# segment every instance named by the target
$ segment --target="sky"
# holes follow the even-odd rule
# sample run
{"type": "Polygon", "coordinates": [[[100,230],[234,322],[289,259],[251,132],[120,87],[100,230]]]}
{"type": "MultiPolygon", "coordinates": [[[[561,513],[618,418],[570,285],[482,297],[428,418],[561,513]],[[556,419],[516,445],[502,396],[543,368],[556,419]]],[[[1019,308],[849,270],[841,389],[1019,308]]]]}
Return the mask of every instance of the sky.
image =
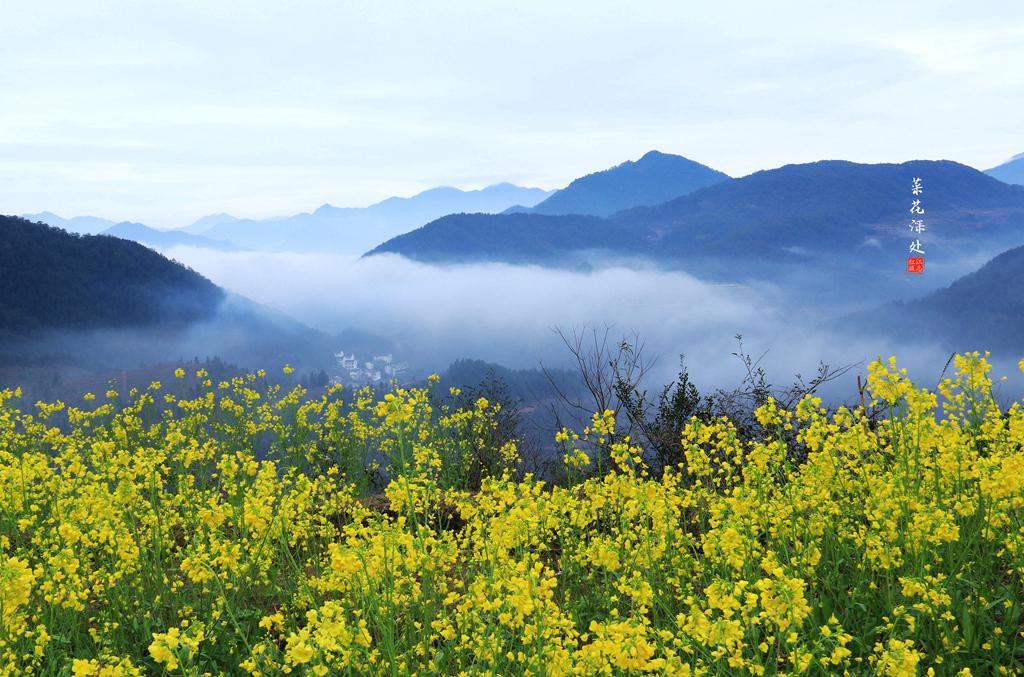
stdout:
{"type": "Polygon", "coordinates": [[[1024,151],[1024,3],[1014,0],[984,3],[950,2],[715,2],[450,2],[211,0],[147,3],[124,0],[41,0],[0,4],[0,213],[54,212],[62,216],[91,215],[175,228],[215,211],[262,218],[311,210],[323,203],[356,207],[440,185],[475,188],[502,181],[551,189],[654,149],[686,156],[736,176],[789,163],[839,158],[869,163],[948,158],[985,169],[1024,151]]]}

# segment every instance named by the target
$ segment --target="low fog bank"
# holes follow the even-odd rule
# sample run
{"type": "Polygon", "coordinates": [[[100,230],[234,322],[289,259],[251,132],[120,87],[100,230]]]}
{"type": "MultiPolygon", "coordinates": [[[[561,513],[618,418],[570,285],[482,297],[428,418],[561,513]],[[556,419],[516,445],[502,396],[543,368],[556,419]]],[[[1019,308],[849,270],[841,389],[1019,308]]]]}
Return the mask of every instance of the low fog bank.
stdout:
{"type": "Polygon", "coordinates": [[[277,374],[287,362],[303,376],[332,368],[334,338],[301,324],[282,313],[229,293],[206,319],[190,323],[170,322],[152,326],[100,329],[64,330],[40,330],[24,335],[0,337],[0,387],[22,387],[32,395],[46,398],[80,396],[79,386],[88,385],[90,390],[112,379],[123,383],[131,379],[167,380],[176,366],[187,363],[210,365],[214,361],[227,374],[263,368],[277,374]]]}
{"type": "MultiPolygon", "coordinates": [[[[826,387],[823,393],[832,401],[854,401],[858,375],[865,375],[868,361],[893,354],[920,384],[934,387],[951,353],[943,347],[830,331],[827,304],[810,305],[794,301],[781,287],[765,283],[710,284],[682,272],[639,266],[612,266],[584,272],[502,264],[476,264],[438,267],[390,255],[358,259],[338,255],[214,251],[180,247],[166,252],[224,287],[274,308],[329,334],[355,329],[385,338],[398,359],[407,360],[416,374],[439,371],[458,358],[473,357],[512,367],[567,366],[571,357],[555,328],[610,327],[610,340],[636,334],[645,342],[647,355],[659,358],[648,378],[652,388],[675,379],[681,354],[695,383],[704,390],[739,386],[747,370],[735,354],[737,333],[743,336],[743,349],[764,367],[773,385],[788,386],[797,373],[810,380],[822,361],[834,367],[855,365],[849,372],[826,387]]],[[[1024,389],[1014,355],[993,355],[994,373],[1011,377],[1001,386],[1004,396],[1017,398],[1024,389]]],[[[981,349],[985,346],[965,346],[961,349],[981,349]]]]}

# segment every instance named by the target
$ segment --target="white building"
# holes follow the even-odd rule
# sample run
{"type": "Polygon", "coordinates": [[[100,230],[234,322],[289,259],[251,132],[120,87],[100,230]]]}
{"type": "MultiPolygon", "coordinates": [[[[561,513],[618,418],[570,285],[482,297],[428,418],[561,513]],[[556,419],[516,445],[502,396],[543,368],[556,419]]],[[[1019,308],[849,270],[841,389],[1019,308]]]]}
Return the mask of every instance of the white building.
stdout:
{"type": "Polygon", "coordinates": [[[351,372],[358,369],[358,360],[354,354],[348,355],[343,351],[339,351],[335,356],[342,370],[351,372]]]}
{"type": "Polygon", "coordinates": [[[376,355],[369,361],[360,362],[355,353],[349,354],[344,351],[339,351],[335,355],[339,368],[340,375],[333,378],[332,382],[346,382],[354,384],[377,384],[387,381],[396,380],[407,370],[408,366],[406,362],[395,362],[391,354],[376,355]]]}

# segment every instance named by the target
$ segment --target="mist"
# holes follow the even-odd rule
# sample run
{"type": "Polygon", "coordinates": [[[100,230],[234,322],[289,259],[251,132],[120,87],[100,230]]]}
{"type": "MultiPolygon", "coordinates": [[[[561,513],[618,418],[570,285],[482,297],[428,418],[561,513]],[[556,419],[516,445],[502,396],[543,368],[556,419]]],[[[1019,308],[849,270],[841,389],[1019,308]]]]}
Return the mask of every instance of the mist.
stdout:
{"type": "MultiPolygon", "coordinates": [[[[825,395],[835,401],[853,401],[857,380],[872,359],[894,355],[920,385],[934,388],[951,354],[949,348],[927,343],[898,343],[885,337],[863,336],[830,329],[831,315],[799,301],[779,285],[763,283],[711,284],[681,271],[664,270],[638,262],[611,264],[586,271],[491,263],[436,266],[389,254],[359,259],[340,255],[218,251],[179,247],[166,252],[231,291],[285,312],[299,321],[329,334],[357,330],[381,337],[419,374],[442,370],[455,359],[472,357],[512,367],[567,366],[570,356],[556,329],[606,329],[612,342],[636,334],[645,345],[646,354],[658,360],[649,376],[652,388],[675,379],[683,355],[688,372],[701,389],[736,387],[747,373],[737,353],[737,335],[743,336],[743,349],[764,367],[773,385],[789,385],[797,374],[810,379],[822,362],[834,367],[853,365],[851,371],[825,388],[825,395]]],[[[993,355],[994,374],[1009,376],[1001,392],[1015,398],[1024,388],[1014,355],[993,355]]],[[[984,346],[962,346],[961,350],[980,349],[984,346]]]]}

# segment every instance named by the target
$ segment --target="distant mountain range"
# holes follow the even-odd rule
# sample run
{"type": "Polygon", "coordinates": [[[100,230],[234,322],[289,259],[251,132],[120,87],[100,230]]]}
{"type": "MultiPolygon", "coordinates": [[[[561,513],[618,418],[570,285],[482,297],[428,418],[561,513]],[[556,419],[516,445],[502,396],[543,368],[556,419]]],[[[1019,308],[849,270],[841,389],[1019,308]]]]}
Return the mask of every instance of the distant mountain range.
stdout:
{"type": "Polygon", "coordinates": [[[238,221],[243,220],[226,213],[216,213],[199,218],[193,223],[176,230],[193,234],[202,234],[217,226],[238,222],[238,221]]]}
{"type": "Polygon", "coordinates": [[[83,234],[98,234],[115,225],[115,221],[91,216],[79,216],[68,218],[61,217],[51,212],[46,211],[38,213],[21,215],[23,218],[32,222],[39,222],[63,229],[69,232],[83,234]]]}
{"type": "Polygon", "coordinates": [[[187,231],[216,240],[229,241],[244,248],[276,251],[319,252],[323,251],[361,253],[372,246],[446,214],[458,212],[497,213],[515,204],[535,204],[548,196],[550,192],[535,188],[524,188],[507,183],[500,183],[478,190],[466,191],[449,187],[435,188],[408,198],[393,197],[365,208],[336,207],[326,204],[314,211],[281,218],[260,220],[238,219],[222,214],[204,218],[188,227],[187,231]]]}
{"type": "MultiPolygon", "coordinates": [[[[118,223],[102,218],[87,216],[64,218],[50,212],[42,212],[35,214],[27,214],[22,217],[28,221],[42,223],[73,233],[87,235],[102,234],[136,242],[158,249],[168,249],[175,246],[187,246],[207,248],[223,251],[234,251],[242,248],[233,243],[203,236],[180,230],[162,230],[150,227],[145,224],[127,221],[118,223]]],[[[211,220],[217,217],[206,217],[211,220]]]]}
{"type": "Polygon", "coordinates": [[[177,230],[158,230],[140,223],[128,222],[121,222],[105,230],[101,234],[137,242],[158,249],[169,249],[176,246],[185,246],[198,247],[223,251],[236,251],[242,248],[233,243],[177,230]]]}
{"type": "Polygon", "coordinates": [[[118,223],[94,217],[63,218],[47,211],[25,217],[76,232],[89,234],[104,233],[164,249],[179,245],[211,248],[220,250],[245,249],[276,251],[361,253],[392,238],[449,214],[497,214],[505,211],[546,215],[574,214],[607,216],[624,209],[658,204],[730,178],[726,174],[680,156],[651,151],[640,158],[574,180],[562,190],[550,191],[501,183],[478,190],[466,191],[450,187],[433,188],[408,198],[392,197],[364,208],[335,207],[326,203],[313,212],[268,219],[241,219],[225,213],[211,214],[177,230],[159,230],[140,223],[118,223]]]}
{"type": "Polygon", "coordinates": [[[1006,183],[1024,185],[1024,153],[1015,156],[1005,163],[986,171],[986,173],[995,178],[1006,183]]]}
{"type": "Polygon", "coordinates": [[[325,205],[312,212],[271,219],[240,219],[225,213],[208,215],[179,230],[160,230],[136,223],[117,223],[94,217],[63,218],[48,212],[28,216],[78,233],[108,233],[164,250],[177,246],[300,252],[393,253],[428,262],[496,261],[588,266],[609,256],[621,259],[642,258],[704,274],[734,275],[736,259],[752,277],[769,277],[795,265],[817,269],[825,262],[858,270],[898,268],[907,236],[905,212],[910,174],[921,174],[927,183],[928,231],[930,283],[949,283],[965,270],[958,263],[965,253],[995,252],[1017,244],[1021,188],[1005,184],[1024,181],[1024,154],[984,174],[950,161],[870,165],[828,161],[765,170],[737,179],[683,157],[652,151],[636,160],[585,176],[554,192],[502,183],[471,192],[443,186],[406,198],[391,198],[362,209],[325,205]]]}
{"type": "Polygon", "coordinates": [[[1008,185],[969,167],[951,161],[867,165],[841,161],[826,161],[782,167],[719,183],[656,206],[621,211],[608,218],[522,214],[446,216],[374,248],[368,255],[392,253],[427,262],[490,261],[580,266],[604,261],[640,258],[714,278],[779,280],[796,274],[803,283],[849,281],[841,291],[853,295],[873,284],[879,292],[891,287],[895,298],[928,290],[927,285],[946,284],[967,271],[964,261],[980,252],[994,253],[1024,242],[1024,187],[1008,185]],[[927,232],[917,235],[925,245],[930,274],[909,282],[904,271],[911,237],[911,181],[917,176],[924,180],[923,202],[927,232]]]}
{"type": "Polygon", "coordinates": [[[590,174],[575,180],[532,208],[520,206],[511,208],[508,212],[554,215],[575,214],[605,216],[633,207],[657,205],[714,184],[730,180],[728,175],[681,156],[650,151],[636,161],[628,161],[606,170],[590,174]]]}
{"type": "Polygon", "coordinates": [[[480,213],[498,213],[514,205],[534,205],[549,196],[552,192],[536,188],[524,188],[508,183],[499,183],[477,190],[462,190],[450,187],[433,188],[408,198],[392,197],[364,208],[335,207],[326,203],[313,212],[268,219],[240,219],[225,213],[208,215],[181,229],[163,230],[132,222],[119,223],[95,217],[64,218],[50,212],[23,215],[27,219],[83,234],[108,234],[162,249],[178,246],[204,247],[225,251],[241,249],[305,252],[340,252],[358,254],[383,241],[449,213],[467,212],[480,213]]]}
{"type": "Polygon", "coordinates": [[[0,361],[27,351],[49,350],[78,357],[100,353],[109,362],[193,351],[259,367],[281,360],[329,365],[336,339],[222,290],[203,277],[135,243],[161,249],[189,246],[229,251],[240,249],[394,254],[429,263],[500,262],[586,269],[611,263],[683,270],[707,280],[768,285],[796,293],[792,300],[817,303],[834,314],[868,306],[874,311],[846,316],[846,328],[939,342],[957,350],[986,347],[1020,350],[1024,324],[1024,184],[1024,159],[1024,154],[984,173],[949,160],[867,165],[835,160],[789,165],[735,179],[686,158],[653,151],[636,160],[579,178],[557,193],[500,183],[475,192],[439,187],[408,198],[391,198],[365,208],[321,207],[313,212],[275,219],[249,220],[213,213],[180,230],[158,230],[139,223],[117,223],[96,217],[63,218],[47,211],[27,216],[71,232],[12,217],[0,217],[0,361]],[[910,232],[911,181],[923,178],[924,233],[910,232]],[[927,264],[924,276],[905,273],[909,242],[921,239],[927,264]],[[145,340],[118,341],[110,332],[145,332],[145,340]],[[56,343],[36,339],[71,333],[75,340],[56,343]]]}

